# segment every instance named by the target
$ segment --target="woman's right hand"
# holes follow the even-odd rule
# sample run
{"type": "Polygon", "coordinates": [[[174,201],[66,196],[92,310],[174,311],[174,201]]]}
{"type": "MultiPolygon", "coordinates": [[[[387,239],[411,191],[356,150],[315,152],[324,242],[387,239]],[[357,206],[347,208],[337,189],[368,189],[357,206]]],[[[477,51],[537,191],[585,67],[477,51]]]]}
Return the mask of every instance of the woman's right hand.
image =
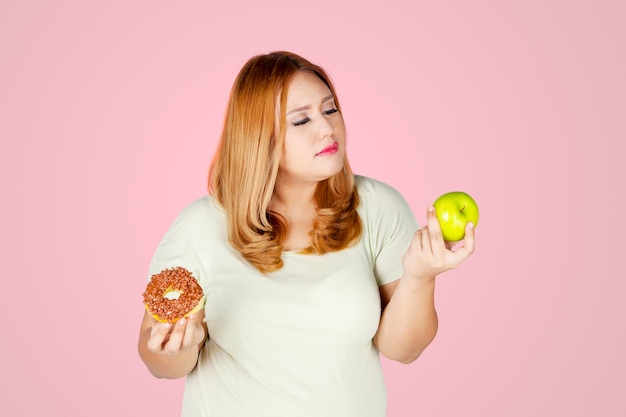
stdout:
{"type": "Polygon", "coordinates": [[[173,324],[157,322],[146,310],[143,318],[139,338],[138,349],[140,356],[151,373],[156,377],[172,379],[183,377],[193,370],[198,360],[198,355],[208,336],[208,331],[204,319],[204,308],[191,316],[173,324]]]}
{"type": "Polygon", "coordinates": [[[197,347],[205,338],[206,332],[203,325],[197,322],[195,314],[188,317],[180,319],[175,323],[163,323],[155,320],[150,330],[150,335],[146,342],[147,348],[152,353],[171,355],[175,355],[182,351],[197,347]]]}

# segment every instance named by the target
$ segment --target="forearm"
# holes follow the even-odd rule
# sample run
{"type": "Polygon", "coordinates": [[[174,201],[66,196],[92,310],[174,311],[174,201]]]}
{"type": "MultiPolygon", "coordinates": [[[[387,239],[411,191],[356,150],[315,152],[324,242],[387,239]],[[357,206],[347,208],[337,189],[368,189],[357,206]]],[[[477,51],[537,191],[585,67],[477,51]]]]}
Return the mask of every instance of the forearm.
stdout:
{"type": "Polygon", "coordinates": [[[436,334],[438,326],[437,314],[434,305],[434,297],[435,279],[427,280],[408,280],[403,275],[389,302],[383,310],[378,330],[374,338],[374,343],[382,354],[389,359],[404,363],[413,362],[433,340],[436,334]]]}

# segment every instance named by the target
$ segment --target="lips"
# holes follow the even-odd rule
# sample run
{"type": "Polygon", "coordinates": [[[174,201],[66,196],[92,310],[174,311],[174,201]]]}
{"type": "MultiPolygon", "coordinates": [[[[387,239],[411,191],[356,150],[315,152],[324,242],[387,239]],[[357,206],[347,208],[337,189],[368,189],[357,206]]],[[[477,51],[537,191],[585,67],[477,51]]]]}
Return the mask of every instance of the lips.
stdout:
{"type": "Polygon", "coordinates": [[[338,150],[339,146],[337,142],[333,142],[325,147],[319,152],[315,155],[318,156],[322,156],[335,154],[338,150]]]}

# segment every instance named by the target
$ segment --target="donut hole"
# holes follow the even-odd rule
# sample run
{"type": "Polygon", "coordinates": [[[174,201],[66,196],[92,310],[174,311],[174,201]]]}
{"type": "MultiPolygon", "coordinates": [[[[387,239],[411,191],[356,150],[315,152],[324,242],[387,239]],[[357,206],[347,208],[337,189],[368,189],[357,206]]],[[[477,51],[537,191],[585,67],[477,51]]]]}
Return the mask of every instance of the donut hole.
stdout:
{"type": "Polygon", "coordinates": [[[183,292],[175,289],[168,289],[163,295],[164,298],[168,300],[177,300],[181,297],[182,293],[183,292]]]}

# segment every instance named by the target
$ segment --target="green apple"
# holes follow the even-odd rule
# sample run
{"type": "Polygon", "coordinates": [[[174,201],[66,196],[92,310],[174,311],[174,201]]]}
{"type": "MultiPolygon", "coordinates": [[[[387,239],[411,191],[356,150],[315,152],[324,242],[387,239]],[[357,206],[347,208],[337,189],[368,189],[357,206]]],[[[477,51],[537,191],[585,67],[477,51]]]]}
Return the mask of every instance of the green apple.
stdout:
{"type": "Polygon", "coordinates": [[[462,240],[465,235],[465,227],[468,222],[472,222],[475,228],[477,226],[479,218],[479,212],[478,207],[475,201],[469,194],[459,191],[455,191],[446,193],[437,198],[433,205],[435,207],[437,218],[438,218],[444,240],[452,242],[462,240]]]}

